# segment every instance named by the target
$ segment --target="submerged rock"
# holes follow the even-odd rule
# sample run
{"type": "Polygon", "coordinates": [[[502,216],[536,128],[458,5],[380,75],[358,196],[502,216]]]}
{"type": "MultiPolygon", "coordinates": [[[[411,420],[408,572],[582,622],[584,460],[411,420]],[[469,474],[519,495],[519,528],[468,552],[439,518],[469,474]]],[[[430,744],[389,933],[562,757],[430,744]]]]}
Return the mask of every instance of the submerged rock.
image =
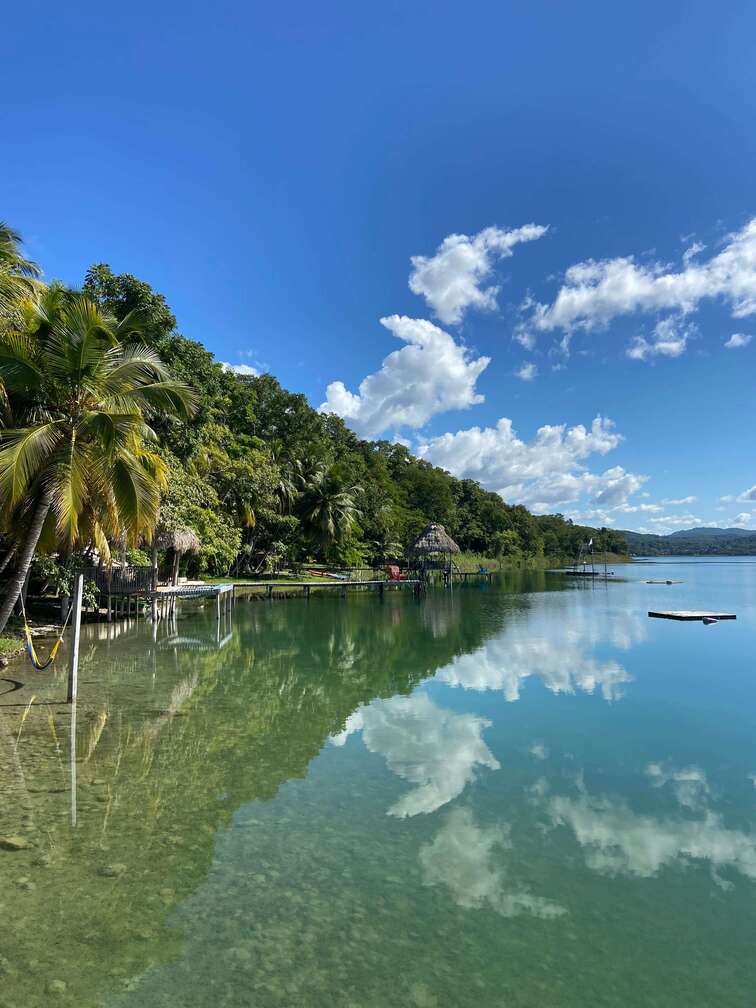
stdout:
{"type": "Polygon", "coordinates": [[[61,996],[65,994],[67,989],[67,985],[64,981],[57,979],[52,979],[47,985],[47,992],[52,995],[56,995],[61,996]]]}
{"type": "Polygon", "coordinates": [[[29,840],[19,835],[11,836],[0,836],[0,849],[10,851],[17,851],[27,849],[33,846],[29,840]]]}
{"type": "Polygon", "coordinates": [[[127,871],[127,865],[120,863],[114,863],[112,864],[105,865],[100,868],[99,874],[106,877],[119,877],[127,871]]]}

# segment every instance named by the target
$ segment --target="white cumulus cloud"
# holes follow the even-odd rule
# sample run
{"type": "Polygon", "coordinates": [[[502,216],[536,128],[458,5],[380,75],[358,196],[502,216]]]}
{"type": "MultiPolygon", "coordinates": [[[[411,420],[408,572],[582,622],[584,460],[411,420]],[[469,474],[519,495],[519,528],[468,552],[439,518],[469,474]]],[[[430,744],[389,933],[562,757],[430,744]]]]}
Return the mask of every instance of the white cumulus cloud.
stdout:
{"type": "Polygon", "coordinates": [[[432,257],[418,255],[411,257],[412,269],[409,280],[410,290],[424,298],[436,316],[447,325],[460,323],[465,311],[471,307],[486,310],[494,310],[499,287],[494,284],[485,286],[493,271],[493,264],[498,259],[511,256],[513,248],[518,244],[538,239],[546,233],[547,227],[529,224],[518,228],[507,230],[496,227],[485,228],[475,235],[451,234],[444,239],[432,257]]]}
{"type": "Polygon", "coordinates": [[[528,443],[517,437],[509,418],[501,418],[495,427],[475,427],[441,435],[422,442],[418,448],[418,455],[459,477],[478,480],[487,488],[498,492],[509,502],[526,504],[539,512],[553,510],[555,506],[570,504],[588,496],[594,504],[610,509],[625,504],[629,496],[638,491],[647,477],[627,472],[620,466],[613,467],[600,474],[588,472],[583,462],[591,455],[605,455],[622,441],[611,420],[596,416],[589,430],[582,426],[548,425],[540,428],[532,442],[528,443]]]}
{"type": "Polygon", "coordinates": [[[671,506],[690,505],[696,502],[697,498],[692,495],[680,498],[664,499],[661,503],[666,506],[671,506]]]}
{"type": "Polygon", "coordinates": [[[702,526],[708,524],[698,516],[688,513],[681,515],[664,515],[648,519],[648,525],[637,529],[642,533],[649,533],[659,535],[664,535],[682,529],[688,529],[702,526]]]}
{"type": "Polygon", "coordinates": [[[631,347],[631,355],[641,359],[658,354],[676,356],[683,351],[690,333],[681,328],[681,318],[694,312],[705,299],[719,300],[727,304],[733,318],[744,318],[756,313],[756,217],[738,231],[728,237],[720,252],[701,261],[687,254],[678,270],[665,263],[640,263],[631,256],[580,262],[567,269],[563,283],[553,302],[525,306],[529,314],[521,326],[528,332],[561,330],[569,339],[569,334],[579,329],[593,330],[605,327],[615,318],[636,313],[671,314],[668,331],[655,332],[650,342],[642,337],[631,347]]]}
{"type": "Polygon", "coordinates": [[[641,335],[636,336],[626,350],[626,355],[631,359],[645,361],[652,357],[659,356],[674,358],[680,356],[685,352],[688,341],[694,333],[694,327],[675,317],[669,317],[659,321],[654,328],[652,338],[648,339],[641,335]]]}
{"type": "Polygon", "coordinates": [[[724,343],[725,348],[732,349],[742,348],[747,346],[753,339],[753,334],[734,333],[724,343]]]}
{"type": "Polygon", "coordinates": [[[519,370],[515,372],[515,375],[522,380],[528,382],[534,380],[538,374],[538,369],[536,363],[528,362],[522,365],[519,370]]]}
{"type": "Polygon", "coordinates": [[[747,528],[754,523],[754,515],[748,512],[741,512],[733,518],[730,524],[733,527],[747,528]]]}
{"type": "Polygon", "coordinates": [[[737,495],[730,494],[722,496],[719,498],[722,502],[727,503],[739,502],[742,503],[756,502],[756,485],[754,485],[737,495]]]}
{"type": "Polygon", "coordinates": [[[236,364],[236,365],[225,362],[221,362],[223,369],[238,375],[245,376],[257,376],[261,373],[254,367],[247,364],[236,364]]]}
{"type": "Polygon", "coordinates": [[[349,391],[341,381],[334,381],[327,386],[326,401],[321,404],[320,411],[334,413],[341,417],[359,434],[366,437],[374,437],[389,429],[404,427],[419,428],[436,414],[453,409],[463,409],[482,402],[484,397],[476,392],[476,381],[491,361],[487,356],[476,356],[449,334],[427,320],[392,315],[381,319],[381,324],[407,345],[389,354],[384,360],[380,370],[362,379],[357,393],[349,391]]]}

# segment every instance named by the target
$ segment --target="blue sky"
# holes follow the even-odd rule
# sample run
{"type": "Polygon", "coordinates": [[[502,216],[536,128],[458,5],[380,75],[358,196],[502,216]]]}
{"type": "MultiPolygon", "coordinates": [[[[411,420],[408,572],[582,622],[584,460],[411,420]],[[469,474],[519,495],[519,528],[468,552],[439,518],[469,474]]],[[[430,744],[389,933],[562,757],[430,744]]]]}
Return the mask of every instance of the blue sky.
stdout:
{"type": "Polygon", "coordinates": [[[76,285],[94,260],[140,276],[166,295],[185,335],[203,341],[223,362],[272,371],[284,385],[337,412],[367,436],[401,437],[423,456],[534,508],[627,528],[667,531],[698,524],[756,526],[753,383],[756,327],[756,232],[754,99],[756,10],[748,3],[503,3],[141,4],[93,4],[14,6],[4,14],[2,217],[18,229],[47,274],[76,285]]]}

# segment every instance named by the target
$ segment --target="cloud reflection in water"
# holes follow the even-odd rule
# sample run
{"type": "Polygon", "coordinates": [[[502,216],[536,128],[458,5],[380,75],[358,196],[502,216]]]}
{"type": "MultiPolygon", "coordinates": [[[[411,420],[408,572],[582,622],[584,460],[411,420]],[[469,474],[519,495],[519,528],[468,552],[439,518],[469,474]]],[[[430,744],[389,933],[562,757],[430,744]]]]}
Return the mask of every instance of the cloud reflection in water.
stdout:
{"type": "Polygon", "coordinates": [[[502,825],[483,828],[477,825],[470,810],[466,808],[454,808],[447,816],[444,824],[432,842],[421,847],[419,856],[425,885],[430,886],[442,885],[448,888],[456,903],[463,908],[473,909],[488,906],[503,916],[512,917],[525,913],[548,919],[560,916],[567,911],[554,902],[532,894],[523,888],[508,888],[505,869],[499,858],[497,863],[496,850],[511,849],[508,826],[502,825]]]}
{"type": "Polygon", "coordinates": [[[397,696],[387,700],[377,700],[359,709],[350,716],[343,732],[331,739],[334,745],[343,745],[349,735],[362,729],[365,744],[369,751],[384,755],[389,769],[416,787],[407,793],[388,810],[391,815],[405,817],[430,813],[456,798],[474,778],[476,767],[482,766],[496,771],[500,765],[482,738],[482,731],[491,724],[484,718],[471,714],[458,714],[438,706],[422,691],[410,697],[397,696]]]}

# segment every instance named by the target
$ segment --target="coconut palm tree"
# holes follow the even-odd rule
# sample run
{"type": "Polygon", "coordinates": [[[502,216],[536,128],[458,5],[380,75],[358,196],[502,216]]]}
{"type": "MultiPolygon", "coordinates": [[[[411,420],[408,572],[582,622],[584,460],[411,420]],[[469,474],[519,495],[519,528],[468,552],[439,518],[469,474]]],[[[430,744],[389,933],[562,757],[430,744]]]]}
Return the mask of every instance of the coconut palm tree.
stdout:
{"type": "Polygon", "coordinates": [[[20,250],[21,239],[18,233],[4,223],[0,221],[0,321],[9,320],[15,316],[19,305],[26,298],[33,294],[38,287],[39,267],[34,263],[23,256],[20,250]]]}
{"type": "Polygon", "coordinates": [[[0,381],[5,399],[4,425],[0,431],[0,511],[4,528],[16,542],[17,564],[0,607],[0,633],[4,628],[16,602],[40,539],[66,548],[91,542],[106,556],[109,542],[119,538],[132,545],[155,527],[167,467],[154,449],[155,436],[146,421],[157,411],[187,416],[193,408],[193,395],[187,387],[173,380],[157,354],[141,344],[123,344],[118,337],[136,332],[133,320],[119,323],[103,314],[89,298],[54,285],[23,305],[21,324],[0,329],[0,381]]]}
{"type": "Polygon", "coordinates": [[[357,485],[344,489],[326,468],[317,468],[306,486],[302,495],[299,512],[299,516],[305,537],[325,555],[334,544],[343,541],[359,518],[360,512],[356,502],[363,489],[357,485]]]}

